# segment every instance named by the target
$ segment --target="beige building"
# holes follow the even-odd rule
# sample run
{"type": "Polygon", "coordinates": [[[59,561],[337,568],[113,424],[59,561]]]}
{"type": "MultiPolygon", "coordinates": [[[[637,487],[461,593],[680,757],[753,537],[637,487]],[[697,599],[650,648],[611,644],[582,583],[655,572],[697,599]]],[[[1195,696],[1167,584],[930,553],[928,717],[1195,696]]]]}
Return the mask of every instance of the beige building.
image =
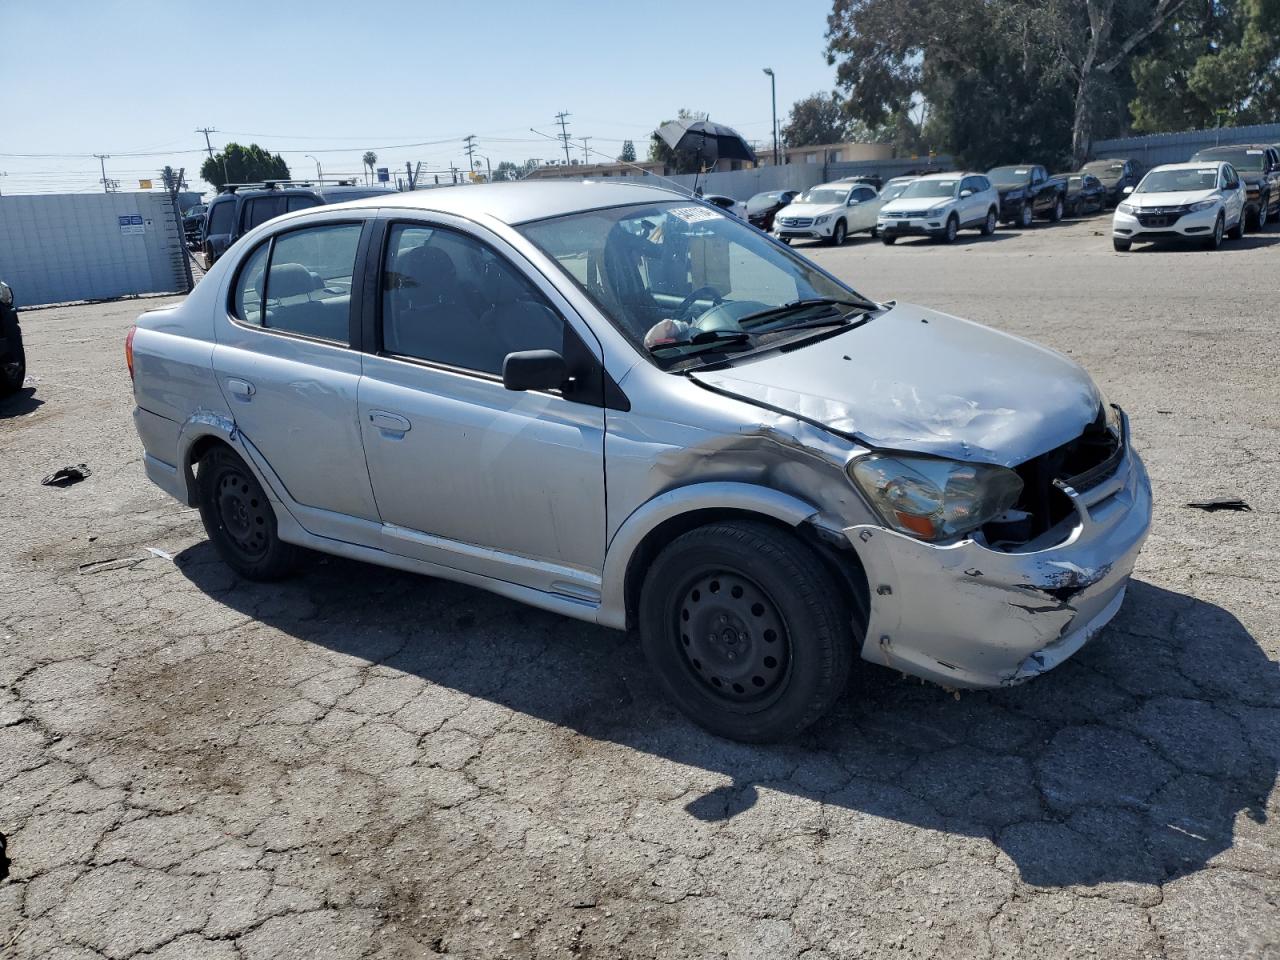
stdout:
{"type": "MultiPolygon", "coordinates": [[[[784,164],[820,164],[859,161],[879,161],[893,159],[893,148],[891,144],[873,143],[847,142],[783,148],[784,164]]],[[[768,147],[763,147],[757,151],[761,165],[772,164],[772,150],[768,147]]]]}
{"type": "Polygon", "coordinates": [[[633,164],[620,163],[576,164],[566,164],[546,165],[535,168],[525,179],[577,179],[593,177],[641,177],[651,174],[661,175],[665,172],[661,162],[639,161],[633,164]]]}

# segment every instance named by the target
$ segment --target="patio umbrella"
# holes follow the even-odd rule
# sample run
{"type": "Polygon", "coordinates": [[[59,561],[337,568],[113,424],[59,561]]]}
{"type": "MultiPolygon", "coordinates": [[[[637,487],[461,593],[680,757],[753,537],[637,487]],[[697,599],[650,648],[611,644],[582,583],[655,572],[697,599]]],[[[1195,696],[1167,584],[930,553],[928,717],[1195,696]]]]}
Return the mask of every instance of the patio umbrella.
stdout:
{"type": "Polygon", "coordinates": [[[697,154],[700,168],[705,164],[724,159],[756,162],[756,156],[748,144],[738,132],[730,127],[705,120],[677,120],[665,123],[658,130],[659,135],[674,151],[689,151],[697,154]]]}

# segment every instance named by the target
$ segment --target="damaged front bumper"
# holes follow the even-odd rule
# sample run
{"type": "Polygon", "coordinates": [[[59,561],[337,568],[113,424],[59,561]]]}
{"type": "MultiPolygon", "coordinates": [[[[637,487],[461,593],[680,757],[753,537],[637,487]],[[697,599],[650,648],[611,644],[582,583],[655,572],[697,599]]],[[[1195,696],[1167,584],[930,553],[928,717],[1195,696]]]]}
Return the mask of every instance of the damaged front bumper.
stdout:
{"type": "Polygon", "coordinates": [[[864,564],[870,589],[871,607],[862,657],[950,687],[987,688],[1018,684],[1057,666],[1085,645],[1119,610],[1129,578],[1150,525],[1152,502],[1150,483],[1141,460],[1126,441],[1126,454],[1113,475],[1085,492],[1064,488],[1075,509],[1064,538],[1062,526],[1017,552],[995,550],[971,538],[949,545],[933,545],[875,525],[857,525],[843,530],[864,564]]]}

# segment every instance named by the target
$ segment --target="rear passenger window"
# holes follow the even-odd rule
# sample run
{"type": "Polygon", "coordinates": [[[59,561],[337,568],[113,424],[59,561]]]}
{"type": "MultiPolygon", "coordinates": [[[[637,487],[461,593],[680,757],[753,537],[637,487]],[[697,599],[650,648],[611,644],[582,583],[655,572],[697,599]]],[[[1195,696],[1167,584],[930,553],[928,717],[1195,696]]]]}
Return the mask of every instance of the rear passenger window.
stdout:
{"type": "Polygon", "coordinates": [[[241,319],[264,327],[348,345],[352,279],[362,228],[361,224],[341,224],[306,228],[277,235],[271,244],[264,244],[249,257],[237,281],[237,306],[241,319]],[[271,254],[264,285],[260,279],[254,280],[255,271],[260,275],[259,257],[264,257],[269,245],[271,254]],[[262,305],[255,308],[255,297],[262,305]]]}
{"type": "Polygon", "coordinates": [[[321,205],[321,203],[317,198],[306,196],[298,196],[296,195],[287,197],[287,212],[293,212],[321,205]]]}
{"type": "Polygon", "coordinates": [[[382,285],[382,341],[384,352],[499,376],[507,353],[546,348],[565,353],[565,322],[521,272],[482,242],[457,231],[399,224],[391,228],[382,285]]]}
{"type": "Polygon", "coordinates": [[[263,282],[270,246],[270,241],[260,244],[246,260],[237,278],[234,299],[236,316],[244,322],[262,326],[262,300],[263,282]]]}

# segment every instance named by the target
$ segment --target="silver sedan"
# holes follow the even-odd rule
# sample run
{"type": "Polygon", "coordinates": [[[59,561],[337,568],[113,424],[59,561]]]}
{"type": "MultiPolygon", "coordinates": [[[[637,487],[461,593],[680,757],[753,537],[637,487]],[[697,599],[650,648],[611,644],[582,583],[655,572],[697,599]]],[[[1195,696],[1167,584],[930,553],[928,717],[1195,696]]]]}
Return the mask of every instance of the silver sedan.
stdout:
{"type": "Polygon", "coordinates": [[[822,715],[839,697],[856,656],[956,688],[1020,683],[1056,665],[1086,643],[1116,613],[1150,520],[1150,487],[1121,413],[1070,359],[1017,338],[917,306],[873,302],[758,230],[706,203],[647,185],[529,182],[445,188],[383,197],[285,215],[241,237],[182,304],[142,315],[126,343],[147,476],[200,514],[219,555],[244,578],[277,579],[294,569],[301,547],[472,584],[561,614],[638,633],[653,669],[673,702],[714,733],[749,741],[789,738],[822,715]]]}

